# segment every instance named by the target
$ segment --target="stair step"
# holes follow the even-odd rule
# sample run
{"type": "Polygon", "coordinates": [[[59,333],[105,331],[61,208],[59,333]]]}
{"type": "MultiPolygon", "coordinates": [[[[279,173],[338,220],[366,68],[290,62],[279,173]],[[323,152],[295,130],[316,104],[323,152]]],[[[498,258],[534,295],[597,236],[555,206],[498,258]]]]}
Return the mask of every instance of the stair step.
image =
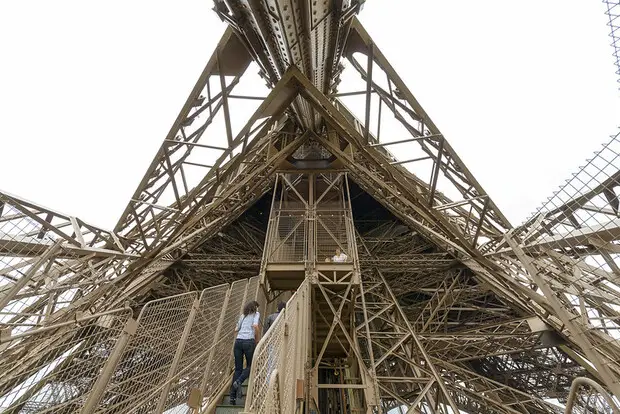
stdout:
{"type": "MultiPolygon", "coordinates": [[[[247,393],[247,383],[243,383],[241,387],[241,391],[240,391],[243,396],[245,396],[247,393]]],[[[229,395],[230,388],[227,389],[226,395],[229,395]]]]}
{"type": "Polygon", "coordinates": [[[215,414],[237,414],[243,412],[245,406],[241,405],[234,405],[236,406],[228,405],[218,405],[216,409],[215,414]]]}
{"type": "Polygon", "coordinates": [[[247,394],[247,380],[241,385],[241,396],[237,397],[236,401],[236,405],[230,405],[230,395],[228,391],[223,396],[221,402],[216,408],[215,414],[235,414],[240,413],[244,411],[245,402],[245,398],[247,394]]]}
{"type": "MultiPolygon", "coordinates": [[[[242,397],[238,396],[236,399],[237,406],[238,405],[242,405],[241,406],[245,405],[245,399],[246,395],[244,392],[242,397]]],[[[231,395],[227,394],[223,396],[221,402],[224,405],[229,405],[230,397],[229,399],[230,396],[231,395]]]]}

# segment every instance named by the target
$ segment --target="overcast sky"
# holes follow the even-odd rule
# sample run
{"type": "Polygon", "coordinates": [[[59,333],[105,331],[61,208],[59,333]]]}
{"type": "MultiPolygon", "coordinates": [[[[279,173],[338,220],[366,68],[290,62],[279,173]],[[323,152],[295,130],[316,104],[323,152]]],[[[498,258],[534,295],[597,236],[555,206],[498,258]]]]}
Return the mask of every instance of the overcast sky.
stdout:
{"type": "MultiPolygon", "coordinates": [[[[138,184],[224,30],[209,0],[22,1],[0,1],[0,189],[106,228],[112,228],[138,184]]],[[[359,18],[425,109],[486,190],[514,224],[520,223],[620,126],[620,105],[603,4],[596,0],[468,0],[368,0],[359,18]]]]}

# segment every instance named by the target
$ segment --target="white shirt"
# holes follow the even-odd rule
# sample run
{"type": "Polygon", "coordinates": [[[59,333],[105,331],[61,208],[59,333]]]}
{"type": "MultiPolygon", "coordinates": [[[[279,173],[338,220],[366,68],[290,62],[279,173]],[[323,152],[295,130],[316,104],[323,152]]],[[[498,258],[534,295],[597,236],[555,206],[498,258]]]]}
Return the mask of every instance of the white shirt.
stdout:
{"type": "Polygon", "coordinates": [[[340,255],[335,255],[332,257],[332,261],[335,262],[343,262],[347,261],[348,258],[347,255],[341,252],[340,255]]]}
{"type": "Polygon", "coordinates": [[[237,339],[255,339],[255,333],[253,327],[254,325],[259,326],[260,314],[261,313],[257,312],[256,313],[247,315],[248,316],[242,315],[240,316],[237,325],[237,339]]]}

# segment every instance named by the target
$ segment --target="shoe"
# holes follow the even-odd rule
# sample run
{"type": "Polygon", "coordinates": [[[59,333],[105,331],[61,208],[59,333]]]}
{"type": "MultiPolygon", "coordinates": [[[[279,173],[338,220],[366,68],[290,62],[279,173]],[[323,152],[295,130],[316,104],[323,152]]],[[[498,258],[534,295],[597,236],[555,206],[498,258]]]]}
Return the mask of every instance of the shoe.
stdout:
{"type": "Polygon", "coordinates": [[[230,393],[230,404],[232,405],[236,405],[236,398],[239,392],[240,388],[239,383],[236,381],[232,383],[230,393]]]}

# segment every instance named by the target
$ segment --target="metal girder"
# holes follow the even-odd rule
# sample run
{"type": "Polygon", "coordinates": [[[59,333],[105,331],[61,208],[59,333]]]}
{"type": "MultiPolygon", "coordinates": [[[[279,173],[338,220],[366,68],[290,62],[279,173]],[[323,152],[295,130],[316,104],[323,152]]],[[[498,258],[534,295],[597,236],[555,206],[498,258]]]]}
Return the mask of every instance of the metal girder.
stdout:
{"type": "Polygon", "coordinates": [[[522,391],[533,392],[543,398],[556,398],[562,402],[566,401],[573,379],[586,374],[586,370],[578,363],[573,360],[560,349],[553,347],[548,347],[495,356],[471,362],[471,366],[488,377],[502,383],[507,383],[522,391]]]}
{"type": "MultiPolygon", "coordinates": [[[[383,153],[388,159],[384,162],[397,167],[392,170],[406,170],[409,163],[402,159],[398,160],[389,152],[388,148],[405,152],[412,158],[411,163],[428,160],[420,169],[411,169],[411,171],[422,171],[430,166],[428,179],[418,174],[408,177],[411,186],[419,186],[418,190],[425,203],[433,211],[440,211],[458,224],[462,231],[466,233],[472,247],[479,246],[483,240],[501,234],[511,227],[509,222],[498,209],[458,156],[387,60],[358,21],[353,20],[345,54],[349,61],[369,87],[366,92],[366,110],[370,105],[369,95],[373,94],[379,97],[379,106],[387,109],[377,110],[377,134],[367,133],[363,143],[383,153]],[[404,133],[409,135],[404,137],[382,139],[380,134],[381,124],[387,116],[393,116],[401,126],[404,133]],[[450,200],[448,195],[463,197],[459,200],[450,200]],[[365,55],[365,59],[356,59],[357,53],[365,55]],[[375,68],[368,74],[368,67],[375,68]]],[[[361,123],[342,104],[338,104],[339,109],[348,115],[351,121],[365,131],[369,131],[368,121],[361,123]]]]}
{"type": "Polygon", "coordinates": [[[221,39],[154,159],[116,226],[115,231],[125,235],[132,242],[132,250],[144,254],[163,246],[178,226],[194,213],[204,198],[213,197],[213,192],[226,176],[220,169],[233,157],[233,151],[240,145],[246,146],[254,125],[247,127],[231,142],[221,143],[209,134],[209,127],[222,110],[225,102],[252,60],[238,37],[228,28],[221,39]],[[201,163],[206,173],[189,175],[193,166],[199,168],[201,163]],[[213,159],[213,165],[205,165],[203,159],[213,159]],[[232,81],[225,78],[232,77],[232,81]]]}
{"type": "Polygon", "coordinates": [[[436,358],[456,362],[481,359],[491,356],[512,354],[543,347],[539,339],[540,333],[531,331],[525,318],[518,318],[491,324],[482,324],[478,326],[452,332],[428,334],[420,334],[421,338],[427,343],[427,351],[436,358]]]}
{"type": "MultiPolygon", "coordinates": [[[[382,389],[391,391],[383,398],[398,398],[400,403],[406,403],[409,397],[416,405],[422,401],[415,398],[423,391],[428,392],[424,387],[432,380],[442,382],[444,395],[450,399],[454,396],[453,404],[466,409],[474,404],[496,412],[519,412],[527,406],[528,412],[558,412],[557,409],[538,398],[528,395],[509,386],[495,382],[462,366],[450,363],[445,359],[433,358],[427,349],[423,333],[419,334],[409,321],[378,269],[365,273],[363,279],[366,302],[369,312],[378,316],[368,322],[373,326],[367,340],[373,343],[375,359],[380,365],[376,370],[382,389]],[[403,381],[396,389],[392,378],[412,378],[410,383],[403,381]],[[436,372],[436,376],[432,377],[431,372],[436,372]]],[[[434,399],[440,398],[437,394],[434,399]]]]}
{"type": "MultiPolygon", "coordinates": [[[[504,321],[492,324],[474,323],[470,326],[445,324],[445,318],[440,318],[442,322],[442,332],[433,333],[416,333],[427,353],[431,358],[456,364],[460,361],[484,361],[494,355],[508,355],[542,347],[538,339],[539,334],[530,331],[526,318],[514,319],[509,312],[504,315],[504,321]]],[[[391,303],[386,299],[378,300],[377,292],[383,288],[374,272],[380,271],[367,266],[362,266],[364,290],[373,295],[373,299],[367,299],[366,303],[369,313],[374,315],[369,322],[375,326],[370,335],[374,344],[385,343],[375,353],[379,361],[389,361],[390,374],[378,373],[381,389],[386,392],[385,398],[399,399],[402,405],[409,394],[414,397],[421,395],[400,386],[400,390],[392,389],[397,376],[403,378],[402,383],[421,386],[430,384],[421,378],[411,382],[406,381],[407,374],[399,366],[405,363],[411,363],[412,359],[410,355],[404,358],[387,357],[393,352],[407,342],[408,336],[402,333],[386,331],[388,316],[401,307],[403,315],[408,315],[402,302],[391,303]]],[[[459,280],[459,273],[447,272],[434,288],[431,284],[421,285],[426,287],[411,287],[414,291],[427,293],[426,306],[430,313],[426,320],[437,318],[437,310],[445,307],[462,310],[466,306],[477,312],[485,312],[484,306],[476,309],[466,302],[480,295],[480,292],[472,296],[466,293],[471,286],[456,284],[459,280]],[[462,303],[457,303],[454,293],[462,297],[462,303]],[[446,306],[437,307],[438,302],[446,306]]],[[[462,408],[477,406],[481,413],[484,409],[493,411],[488,402],[468,399],[473,397],[464,398],[463,391],[451,390],[454,400],[462,408]]],[[[416,328],[414,321],[422,316],[408,316],[410,327],[417,332],[424,327],[416,328]]],[[[515,401],[514,397],[507,398],[500,399],[510,405],[515,401]]],[[[358,234],[358,241],[365,245],[363,236],[358,234]]],[[[461,316],[452,315],[453,320],[460,320],[461,316]]],[[[564,394],[568,394],[568,387],[563,387],[564,394]]],[[[385,226],[385,232],[390,233],[390,227],[385,226]]],[[[373,238],[379,238],[377,232],[373,232],[373,238]]],[[[409,374],[411,378],[421,377],[419,375],[409,374]]],[[[364,249],[360,248],[361,252],[360,256],[364,256],[364,249]]],[[[477,378],[473,371],[470,376],[477,378]]],[[[399,284],[396,278],[395,286],[399,284]]],[[[418,312],[423,312],[424,307],[418,312]]],[[[402,324],[406,325],[403,319],[402,324]]]]}
{"type": "Polygon", "coordinates": [[[20,332],[48,325],[76,311],[75,303],[118,276],[132,263],[138,259],[137,255],[126,252],[126,241],[115,234],[86,223],[79,219],[37,205],[5,193],[0,194],[0,330],[7,332],[20,332]]]}
{"type": "MultiPolygon", "coordinates": [[[[68,391],[80,381],[78,369],[83,350],[100,349],[107,357],[116,353],[105,335],[89,337],[88,325],[67,323],[111,311],[122,313],[113,335],[117,338],[122,321],[150,299],[195,291],[259,273],[266,232],[245,212],[271,190],[277,172],[293,191],[303,174],[322,174],[327,163],[331,173],[348,176],[378,203],[357,222],[361,252],[352,273],[361,274],[361,285],[331,279],[317,271],[316,279],[330,282],[313,290],[325,306],[314,315],[330,326],[325,342],[339,343],[347,355],[366,366],[354,372],[363,377],[362,384],[348,384],[352,390],[377,384],[380,401],[370,398],[365,405],[377,411],[406,404],[409,412],[549,413],[559,410],[541,398],[565,396],[570,378],[586,372],[620,396],[620,275],[619,248],[620,140],[618,135],[528,221],[514,230],[438,129],[354,16],[363,1],[216,1],[216,12],[230,24],[115,228],[110,232],[0,192],[0,346],[6,338],[34,329],[37,342],[17,341],[0,359],[11,371],[0,378],[5,393],[67,352],[70,358],[45,372],[45,379],[15,399],[15,406],[28,411],[43,409],[32,398],[53,383],[55,396],[68,391]],[[257,64],[271,91],[266,98],[252,99],[258,106],[242,126],[234,125],[235,100],[251,98],[234,92],[252,61],[257,64]],[[336,91],[344,57],[360,76],[359,92],[336,91]],[[535,316],[547,323],[545,333],[532,332],[526,320],[535,316]],[[381,134],[387,116],[403,136],[381,134]],[[304,157],[321,152],[328,158],[305,162],[304,157]],[[70,366],[72,382],[56,380],[70,366]],[[374,219],[373,212],[389,210],[382,221],[374,219]],[[359,97],[362,109],[344,106],[359,97]],[[328,287],[332,284],[348,285],[344,291],[328,287]],[[544,344],[546,334],[558,343],[544,344]]],[[[170,381],[182,371],[184,346],[198,306],[187,307],[186,325],[171,327],[181,344],[169,344],[167,377],[170,381]]],[[[171,381],[156,390],[140,385],[141,397],[130,396],[142,409],[162,411],[169,399],[179,398],[171,381]]],[[[99,357],[83,380],[93,382],[99,369],[110,375],[106,362],[99,357]]],[[[318,368],[327,347],[316,350],[318,368]]],[[[88,404],[94,407],[102,395],[95,395],[88,404]]],[[[112,378],[100,375],[97,380],[104,385],[112,378]]],[[[315,227],[326,218],[311,216],[315,227]]]]}
{"type": "MultiPolygon", "coordinates": [[[[340,61],[354,15],[360,10],[363,0],[344,0],[311,2],[296,0],[248,2],[236,0],[232,1],[217,0],[215,10],[221,18],[229,23],[240,36],[253,59],[261,69],[262,77],[272,86],[280,80],[289,67],[295,66],[323,93],[331,93],[339,82],[339,76],[342,69],[340,61]]],[[[320,125],[320,116],[302,99],[298,99],[292,104],[296,120],[303,126],[311,128],[320,125]]]]}

